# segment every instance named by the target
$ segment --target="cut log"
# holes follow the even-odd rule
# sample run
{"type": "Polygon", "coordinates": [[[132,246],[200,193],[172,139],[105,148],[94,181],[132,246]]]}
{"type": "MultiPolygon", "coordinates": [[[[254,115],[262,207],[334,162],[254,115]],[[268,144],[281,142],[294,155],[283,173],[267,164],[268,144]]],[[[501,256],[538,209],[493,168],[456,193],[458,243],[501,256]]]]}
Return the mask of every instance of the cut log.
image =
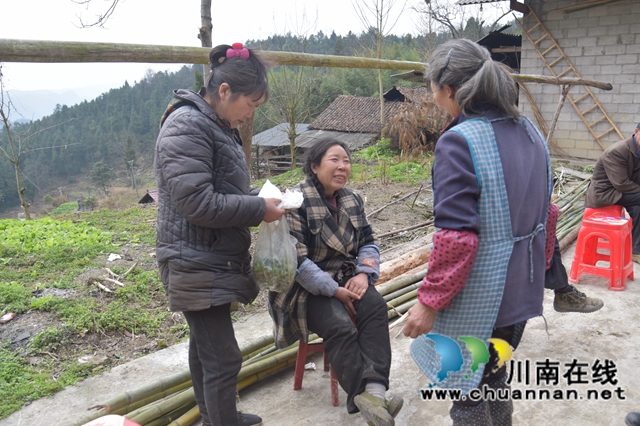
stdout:
{"type": "Polygon", "coordinates": [[[559,242],[559,247],[561,252],[564,252],[577,238],[579,232],[580,226],[578,226],[570,232],[560,241],[559,242]]]}
{"type": "Polygon", "coordinates": [[[428,262],[431,250],[430,246],[424,246],[407,253],[396,258],[380,264],[380,277],[377,284],[380,284],[398,276],[414,268],[425,267],[428,262]]]}

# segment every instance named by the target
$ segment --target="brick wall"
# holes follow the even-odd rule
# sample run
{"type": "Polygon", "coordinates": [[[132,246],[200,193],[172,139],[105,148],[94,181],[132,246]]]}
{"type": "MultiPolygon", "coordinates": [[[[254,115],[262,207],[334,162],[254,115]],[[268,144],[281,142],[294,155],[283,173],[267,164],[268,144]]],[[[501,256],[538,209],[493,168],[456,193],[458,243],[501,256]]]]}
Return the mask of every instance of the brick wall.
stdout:
{"type": "MultiPolygon", "coordinates": [[[[640,1],[620,2],[574,12],[565,12],[555,10],[575,4],[572,0],[547,1],[531,0],[526,2],[535,12],[577,70],[581,77],[611,83],[614,90],[608,91],[592,88],[594,95],[625,137],[630,136],[640,119],[640,1]]],[[[564,104],[552,141],[569,156],[597,159],[602,150],[589,131],[569,101],[564,104]]],[[[560,96],[560,88],[554,85],[527,83],[527,87],[545,119],[547,126],[551,124],[560,96]]],[[[521,61],[521,74],[533,74],[552,75],[539,55],[527,38],[523,34],[521,61]]],[[[534,117],[532,107],[521,93],[519,103],[526,116],[534,117]]],[[[621,139],[616,132],[611,132],[601,139],[604,148],[621,139]]],[[[585,87],[575,86],[568,93],[575,99],[585,93],[585,87]]],[[[607,123],[599,123],[595,128],[595,133],[600,134],[610,127],[607,123]]],[[[585,115],[588,122],[593,122],[602,115],[593,113],[585,115]]],[[[552,51],[545,58],[550,63],[558,56],[557,51],[552,51]]],[[[543,33],[535,29],[530,35],[536,41],[543,33]]],[[[528,17],[524,28],[532,28],[532,24],[528,17]]],[[[583,103],[580,110],[584,110],[591,105],[583,103]]],[[[560,72],[560,68],[554,67],[555,73],[560,72]]],[[[550,46],[541,42],[541,46],[550,46]]]]}

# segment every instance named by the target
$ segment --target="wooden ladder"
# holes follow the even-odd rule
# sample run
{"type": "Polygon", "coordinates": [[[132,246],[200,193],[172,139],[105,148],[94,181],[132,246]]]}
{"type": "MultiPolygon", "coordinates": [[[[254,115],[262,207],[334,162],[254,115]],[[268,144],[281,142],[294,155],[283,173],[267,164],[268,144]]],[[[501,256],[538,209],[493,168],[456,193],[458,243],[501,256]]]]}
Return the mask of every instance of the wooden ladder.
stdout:
{"type": "MultiPolygon", "coordinates": [[[[580,74],[553,37],[534,12],[530,8],[528,13],[520,19],[516,19],[523,32],[539,55],[552,75],[556,77],[568,77],[581,78],[580,74]],[[530,16],[535,22],[529,29],[525,28],[525,20],[530,16]],[[540,36],[536,39],[531,38],[533,33],[540,36]]],[[[623,135],[596,97],[592,90],[587,86],[576,86],[574,90],[578,89],[581,93],[575,99],[570,95],[566,96],[591,134],[603,150],[605,149],[601,140],[606,135],[614,130],[621,139],[625,139],[623,135]]]]}

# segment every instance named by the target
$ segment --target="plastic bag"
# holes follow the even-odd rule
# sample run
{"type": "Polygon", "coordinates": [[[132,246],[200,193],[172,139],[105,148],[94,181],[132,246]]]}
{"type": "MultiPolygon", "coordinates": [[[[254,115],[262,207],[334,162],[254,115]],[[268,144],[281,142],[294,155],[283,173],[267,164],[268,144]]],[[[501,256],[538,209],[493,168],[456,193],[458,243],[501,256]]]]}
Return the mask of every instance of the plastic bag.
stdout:
{"type": "Polygon", "coordinates": [[[289,234],[289,227],[285,218],[271,223],[262,222],[258,234],[253,261],[253,273],[256,280],[261,287],[276,292],[283,292],[288,290],[294,282],[297,266],[297,253],[295,245],[295,238],[289,234]]]}
{"type": "MultiPolygon", "coordinates": [[[[269,223],[262,222],[258,233],[253,260],[253,273],[256,280],[261,287],[276,292],[283,292],[288,290],[294,282],[297,266],[297,260],[296,239],[289,232],[289,228],[286,218],[269,223]]],[[[281,191],[267,180],[258,195],[267,198],[283,198],[281,191]]],[[[296,208],[296,203],[288,204],[287,208],[296,208]]],[[[303,203],[301,196],[297,208],[303,203]]]]}
{"type": "Polygon", "coordinates": [[[287,189],[284,194],[274,185],[267,179],[260,191],[258,196],[265,198],[274,198],[281,199],[282,202],[278,205],[279,208],[290,209],[300,208],[303,202],[303,194],[298,190],[291,190],[287,189]]]}

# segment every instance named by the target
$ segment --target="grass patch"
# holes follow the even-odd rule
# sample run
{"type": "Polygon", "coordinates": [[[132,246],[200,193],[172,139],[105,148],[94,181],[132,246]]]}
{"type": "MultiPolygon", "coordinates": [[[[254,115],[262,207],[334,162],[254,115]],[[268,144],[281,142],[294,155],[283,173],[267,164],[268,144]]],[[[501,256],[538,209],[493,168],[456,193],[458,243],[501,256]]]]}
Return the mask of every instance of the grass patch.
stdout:
{"type": "Polygon", "coordinates": [[[32,401],[59,391],[70,385],[74,384],[83,379],[97,373],[94,366],[86,364],[82,365],[75,362],[66,363],[57,367],[50,361],[43,362],[36,367],[30,365],[25,359],[4,347],[0,347],[0,401],[0,419],[4,418],[20,408],[27,402],[32,401]]]}
{"type": "MultiPolygon", "coordinates": [[[[84,212],[80,216],[85,223],[98,229],[112,233],[114,243],[119,244],[129,243],[133,246],[144,244],[155,247],[156,239],[156,229],[152,226],[155,221],[157,216],[157,206],[153,204],[149,205],[144,205],[136,204],[126,209],[118,210],[101,209],[92,211],[84,212]]],[[[66,215],[65,218],[77,219],[77,216],[66,215]]]]}
{"type": "Polygon", "coordinates": [[[273,184],[282,189],[287,189],[297,184],[305,178],[305,175],[301,167],[297,167],[297,168],[278,175],[274,175],[269,177],[254,181],[251,186],[255,188],[260,188],[263,186],[267,179],[273,184]]]}
{"type": "MultiPolygon", "coordinates": [[[[116,335],[131,334],[159,340],[158,346],[170,346],[182,340],[188,333],[188,327],[170,318],[167,302],[153,257],[148,255],[155,251],[156,231],[154,226],[157,213],[156,206],[135,205],[127,209],[61,213],[55,216],[28,221],[20,220],[0,220],[0,311],[28,315],[30,310],[53,313],[55,326],[45,327],[23,344],[0,343],[0,419],[7,416],[27,402],[52,394],[100,370],[94,365],[78,364],[77,359],[85,353],[94,353],[96,348],[72,342],[84,341],[84,337],[105,333],[116,335]],[[139,265],[120,280],[125,286],[110,285],[114,293],[106,293],[95,286],[94,274],[108,276],[103,267],[108,266],[116,274],[125,274],[132,262],[108,265],[105,260],[108,253],[117,253],[137,261],[139,265]],[[42,358],[34,367],[26,361],[25,354],[42,358]]],[[[113,366],[141,354],[140,349],[132,348],[128,354],[109,361],[113,366]]]]}
{"type": "Polygon", "coordinates": [[[13,282],[0,282],[0,314],[4,314],[8,312],[12,312],[17,314],[22,313],[28,310],[32,296],[31,292],[21,284],[15,281],[13,282]]]}
{"type": "MultiPolygon", "coordinates": [[[[421,154],[407,158],[400,155],[401,153],[390,148],[390,140],[383,139],[377,143],[352,154],[352,170],[350,181],[357,182],[366,182],[372,180],[378,180],[382,183],[406,183],[412,185],[418,185],[431,178],[431,168],[433,161],[432,154],[421,154]]],[[[305,178],[301,166],[291,171],[269,177],[270,182],[283,190],[291,187],[297,184],[305,178]]],[[[253,187],[261,188],[267,178],[254,181],[253,187]]]]}
{"type": "Polygon", "coordinates": [[[77,200],[72,202],[63,203],[51,211],[50,215],[55,215],[62,214],[78,210],[78,204],[77,200]]]}

